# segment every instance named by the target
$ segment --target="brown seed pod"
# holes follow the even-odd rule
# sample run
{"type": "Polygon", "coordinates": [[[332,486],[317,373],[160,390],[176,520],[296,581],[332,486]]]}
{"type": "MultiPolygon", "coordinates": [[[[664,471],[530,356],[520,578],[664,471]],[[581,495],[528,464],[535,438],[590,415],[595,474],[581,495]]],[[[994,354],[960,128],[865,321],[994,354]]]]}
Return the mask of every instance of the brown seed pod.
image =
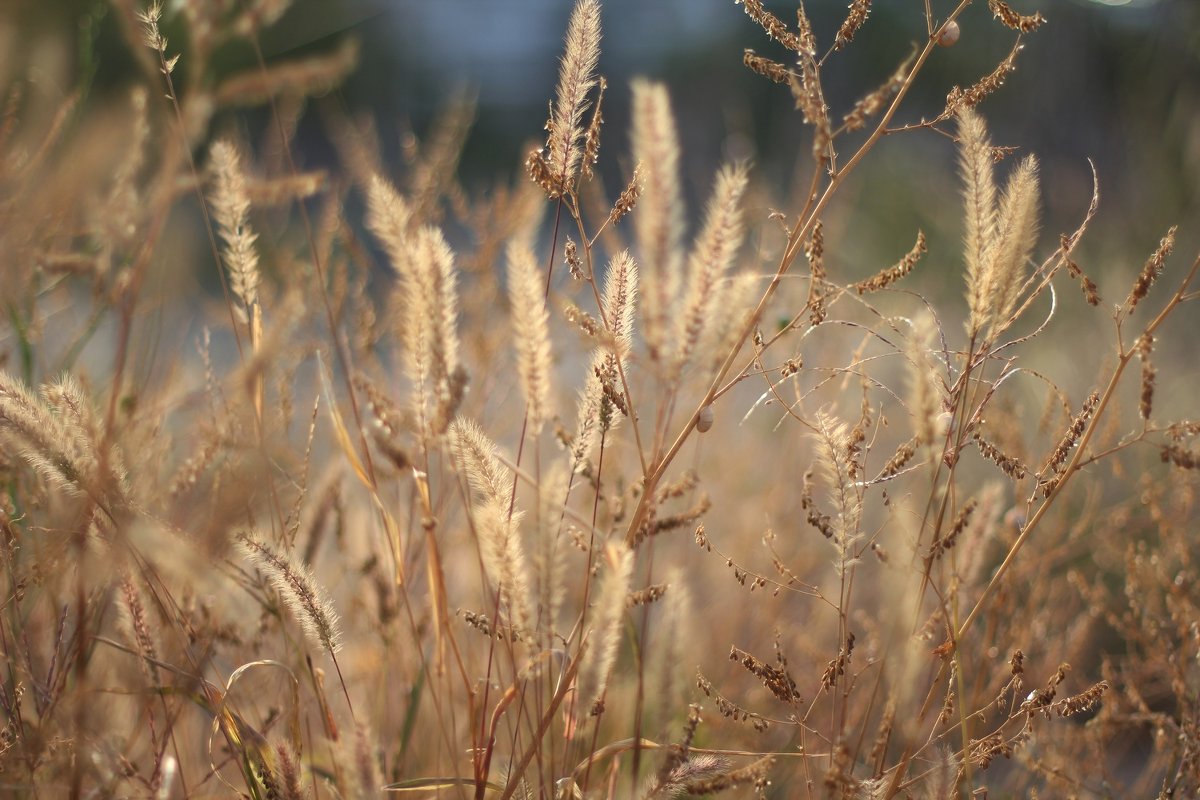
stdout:
{"type": "Polygon", "coordinates": [[[961,33],[959,25],[956,21],[949,21],[942,29],[937,38],[937,44],[943,47],[951,47],[958,41],[961,33]]]}
{"type": "Polygon", "coordinates": [[[697,430],[702,433],[706,432],[711,429],[714,421],[714,412],[711,405],[706,405],[701,410],[698,417],[696,425],[697,430]]]}

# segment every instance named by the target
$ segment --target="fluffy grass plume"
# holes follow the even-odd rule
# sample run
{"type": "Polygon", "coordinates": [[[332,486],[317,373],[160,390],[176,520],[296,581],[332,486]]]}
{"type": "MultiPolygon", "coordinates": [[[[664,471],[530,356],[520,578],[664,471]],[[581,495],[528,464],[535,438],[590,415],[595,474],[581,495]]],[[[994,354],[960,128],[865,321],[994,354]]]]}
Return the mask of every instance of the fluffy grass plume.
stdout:
{"type": "Polygon", "coordinates": [[[579,691],[584,710],[596,713],[603,700],[613,668],[621,635],[621,623],[625,613],[634,560],[634,553],[622,543],[609,543],[604,552],[604,566],[596,596],[596,605],[590,625],[593,639],[592,647],[588,654],[586,666],[582,671],[579,691]]]}
{"type": "Polygon", "coordinates": [[[222,140],[215,143],[210,150],[213,185],[211,200],[214,218],[224,245],[224,257],[230,280],[230,287],[244,312],[249,315],[258,302],[258,287],[261,280],[255,242],[257,237],[249,225],[250,202],[246,189],[246,182],[237,150],[231,142],[222,140]]]}
{"type": "Polygon", "coordinates": [[[579,0],[573,10],[569,21],[559,76],[556,98],[548,125],[547,150],[547,165],[558,183],[563,187],[573,185],[583,153],[580,141],[583,135],[582,117],[587,107],[586,96],[596,83],[595,71],[600,51],[600,3],[596,0],[579,0]]]}
{"type": "Polygon", "coordinates": [[[665,85],[640,79],[633,82],[632,139],[634,160],[640,165],[641,191],[634,213],[635,232],[646,286],[643,299],[644,335],[652,358],[665,357],[671,350],[669,340],[672,332],[676,300],[682,280],[684,213],[680,183],[680,151],[675,121],[665,85]]]}
{"type": "Polygon", "coordinates": [[[285,554],[250,533],[243,533],[236,539],[244,557],[262,571],[294,617],[299,621],[306,636],[316,645],[332,655],[341,650],[342,642],[339,618],[325,592],[317,583],[311,572],[292,555],[285,554]]]}
{"type": "Polygon", "coordinates": [[[721,296],[719,289],[732,265],[742,241],[742,231],[740,203],[747,184],[747,172],[743,166],[725,166],[717,174],[712,195],[706,208],[703,226],[688,260],[681,299],[681,310],[677,317],[678,330],[675,336],[677,347],[670,371],[675,376],[688,363],[696,346],[705,336],[706,330],[720,313],[716,303],[721,296]]]}
{"type": "Polygon", "coordinates": [[[554,415],[551,381],[552,375],[552,358],[549,327],[549,314],[543,295],[542,284],[531,250],[514,242],[507,250],[508,274],[508,285],[514,344],[517,351],[517,370],[528,410],[530,431],[535,436],[540,432],[545,422],[554,415]]]}
{"type": "Polygon", "coordinates": [[[988,252],[994,240],[997,222],[996,199],[997,192],[993,173],[993,153],[982,116],[970,108],[963,108],[958,115],[960,167],[964,188],[965,223],[964,244],[969,315],[968,333],[980,332],[994,316],[989,304],[988,252]]]}

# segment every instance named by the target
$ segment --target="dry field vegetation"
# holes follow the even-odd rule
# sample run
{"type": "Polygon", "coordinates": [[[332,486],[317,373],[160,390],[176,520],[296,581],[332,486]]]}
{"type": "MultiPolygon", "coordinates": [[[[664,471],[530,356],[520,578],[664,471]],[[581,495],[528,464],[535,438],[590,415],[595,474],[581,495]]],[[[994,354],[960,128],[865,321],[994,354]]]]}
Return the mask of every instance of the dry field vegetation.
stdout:
{"type": "MultiPolygon", "coordinates": [[[[695,215],[684,209],[678,137],[668,88],[651,78],[611,87],[596,72],[602,21],[599,0],[579,0],[571,15],[543,146],[526,155],[518,180],[473,197],[455,179],[472,109],[456,103],[387,167],[371,123],[319,106],[341,167],[308,172],[293,141],[299,120],[355,66],[353,45],[293,61],[263,61],[257,37],[283,13],[287,0],[182,2],[173,13],[118,0],[109,8],[143,77],[119,102],[51,94],[18,62],[0,68],[0,244],[4,313],[0,328],[0,785],[6,795],[39,797],[462,798],[662,798],[709,794],[781,798],[1192,797],[1200,790],[1200,598],[1194,546],[1198,422],[1166,416],[1180,400],[1155,396],[1156,341],[1189,335],[1182,307],[1197,298],[1197,264],[1173,256],[1173,227],[1134,265],[1076,263],[1100,190],[1074,231],[1040,231],[1037,158],[991,144],[983,112],[1045,20],[991,0],[992,35],[1012,40],[1011,52],[989,75],[965,75],[939,108],[908,108],[906,98],[926,63],[953,50],[963,3],[925,0],[926,39],[861,99],[825,96],[821,70],[853,55],[871,0],[855,0],[838,30],[813,30],[801,4],[785,21],[751,0],[730,14],[744,25],[745,62],[806,120],[803,179],[786,200],[770,197],[749,164],[712,165],[711,196],[695,215]],[[843,185],[890,135],[952,139],[962,196],[913,196],[962,222],[961,244],[936,246],[915,229],[892,266],[848,264],[822,226],[843,185]],[[212,54],[235,40],[261,55],[244,73],[214,76],[212,54]],[[631,131],[602,128],[605,91],[632,93],[631,131]],[[922,267],[950,263],[963,288],[938,308],[922,267]],[[1049,348],[1079,368],[1061,378],[1027,363],[1049,348]],[[252,139],[229,109],[259,105],[269,123],[252,139]],[[602,187],[596,165],[631,164],[624,187],[602,187]],[[1101,320],[1105,338],[1078,336],[1082,319],[1101,320]]],[[[1194,372],[1164,364],[1175,392],[1196,392],[1194,372]]]]}

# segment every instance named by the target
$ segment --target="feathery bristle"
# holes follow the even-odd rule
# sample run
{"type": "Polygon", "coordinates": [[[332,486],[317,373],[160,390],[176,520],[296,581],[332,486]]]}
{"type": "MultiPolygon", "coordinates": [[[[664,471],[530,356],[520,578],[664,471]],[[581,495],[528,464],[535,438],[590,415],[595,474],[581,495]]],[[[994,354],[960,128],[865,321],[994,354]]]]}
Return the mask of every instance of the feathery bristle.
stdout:
{"type": "Polygon", "coordinates": [[[303,788],[299,759],[287,745],[280,744],[276,748],[276,754],[278,766],[279,800],[303,800],[307,796],[303,788]]]}

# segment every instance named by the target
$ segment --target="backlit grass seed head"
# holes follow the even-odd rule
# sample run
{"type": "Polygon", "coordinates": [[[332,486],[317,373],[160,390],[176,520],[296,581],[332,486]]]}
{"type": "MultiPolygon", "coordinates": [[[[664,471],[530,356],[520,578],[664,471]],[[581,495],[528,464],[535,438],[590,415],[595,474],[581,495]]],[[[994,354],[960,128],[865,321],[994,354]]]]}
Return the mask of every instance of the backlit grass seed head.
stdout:
{"type": "Polygon", "coordinates": [[[1154,336],[1147,333],[1142,335],[1135,346],[1141,365],[1141,378],[1139,402],[1139,416],[1144,420],[1149,421],[1153,408],[1153,401],[1156,378],[1156,369],[1151,358],[1154,345],[1154,336]]]}
{"type": "Polygon", "coordinates": [[[517,512],[509,516],[507,499],[500,501],[490,501],[475,510],[475,515],[483,564],[492,584],[500,590],[501,599],[506,610],[509,624],[524,638],[531,631],[532,615],[530,610],[528,564],[520,534],[520,526],[523,515],[517,512]]]}
{"type": "MultiPolygon", "coordinates": [[[[94,223],[105,239],[104,247],[117,249],[127,247],[132,244],[147,208],[146,199],[139,184],[139,177],[146,160],[151,133],[147,112],[148,91],[143,87],[136,87],[130,94],[131,127],[124,157],[115,168],[112,184],[99,207],[95,211],[96,219],[94,223]]],[[[107,258],[100,263],[100,271],[107,271],[111,265],[107,258]]]]}
{"type": "Polygon", "coordinates": [[[143,27],[143,42],[145,46],[161,53],[165,53],[168,41],[161,34],[159,25],[163,8],[162,3],[155,0],[145,10],[137,12],[137,18],[143,27]]]}
{"type": "Polygon", "coordinates": [[[588,704],[582,707],[586,710],[593,709],[605,692],[614,665],[621,636],[621,622],[626,610],[626,602],[633,566],[633,551],[622,543],[610,543],[604,554],[604,569],[597,592],[596,606],[590,618],[594,645],[588,652],[587,660],[581,669],[580,688],[580,699],[588,704]]]}
{"type": "Polygon", "coordinates": [[[664,766],[668,767],[649,780],[641,796],[643,800],[652,800],[656,798],[678,798],[690,793],[690,789],[697,782],[721,776],[729,772],[731,767],[727,759],[718,756],[698,754],[664,766]]]}
{"type": "Polygon", "coordinates": [[[128,499],[131,490],[127,478],[123,455],[116,443],[104,435],[103,425],[95,410],[91,399],[77,380],[70,373],[65,373],[56,380],[42,386],[40,394],[44,402],[61,422],[65,432],[73,444],[75,456],[81,466],[86,465],[87,474],[97,479],[102,477],[98,473],[100,466],[99,452],[102,447],[108,447],[104,459],[106,473],[103,477],[104,485],[96,488],[103,490],[111,501],[123,502],[128,499]]]}
{"type": "Polygon", "coordinates": [[[557,631],[557,620],[567,594],[567,558],[570,550],[560,539],[562,527],[562,501],[567,495],[569,483],[569,473],[566,465],[561,462],[544,474],[538,490],[539,510],[537,517],[537,535],[533,549],[533,568],[539,608],[538,613],[544,624],[539,627],[549,632],[557,631]]]}
{"type": "Polygon", "coordinates": [[[593,176],[594,168],[598,161],[601,128],[604,120],[602,115],[604,95],[607,89],[607,80],[601,76],[598,81],[598,88],[597,97],[592,112],[591,120],[584,136],[584,143],[581,172],[584,179],[589,179],[593,176]]]}
{"type": "Polygon", "coordinates": [[[93,443],[78,429],[73,429],[40,398],[33,394],[22,382],[0,370],[0,449],[18,454],[47,482],[74,496],[85,494],[94,481],[97,461],[93,443]]]}
{"type": "Polygon", "coordinates": [[[983,118],[970,108],[964,108],[959,113],[959,154],[965,206],[964,258],[966,269],[968,306],[969,310],[968,332],[981,330],[991,319],[985,276],[988,248],[995,237],[997,192],[994,180],[992,150],[983,118]]]}
{"type": "Polygon", "coordinates": [[[627,355],[632,343],[636,305],[639,293],[639,270],[637,264],[628,251],[622,251],[609,262],[602,303],[605,323],[614,341],[614,351],[617,356],[623,358],[627,355]]]}
{"type": "Polygon", "coordinates": [[[972,435],[982,456],[996,464],[1007,475],[1014,480],[1023,480],[1028,472],[1027,467],[1017,458],[1001,451],[998,446],[983,437],[977,430],[972,435]]]}
{"type": "Polygon", "coordinates": [[[378,175],[372,175],[367,188],[367,226],[384,247],[393,270],[399,275],[404,275],[408,270],[411,210],[407,202],[386,179],[378,175]]]}
{"type": "Polygon", "coordinates": [[[677,713],[683,702],[682,690],[686,683],[687,648],[696,641],[692,635],[694,599],[688,588],[684,567],[674,566],[667,570],[665,584],[667,590],[661,603],[662,607],[658,630],[665,634],[656,652],[650,654],[650,690],[647,695],[659,718],[665,719],[677,713]]]}
{"type": "Polygon", "coordinates": [[[532,251],[514,242],[507,251],[510,310],[514,341],[517,352],[517,369],[527,406],[531,433],[535,436],[540,432],[546,420],[553,416],[551,377],[552,364],[549,328],[549,315],[543,293],[543,286],[532,251]]]}
{"type": "Polygon", "coordinates": [[[459,417],[452,422],[449,429],[451,446],[457,468],[467,479],[472,490],[477,496],[475,503],[499,502],[508,503],[512,490],[512,480],[508,470],[496,456],[496,446],[475,422],[467,418],[459,417]]]}
{"type": "Polygon", "coordinates": [[[590,460],[600,436],[600,413],[603,400],[603,388],[599,380],[590,370],[577,398],[576,411],[577,420],[574,433],[570,441],[571,468],[574,473],[585,469],[590,460]]]}
{"type": "Polygon", "coordinates": [[[250,227],[248,219],[250,204],[246,190],[246,181],[241,167],[239,154],[233,144],[227,141],[217,141],[210,151],[213,185],[211,200],[214,218],[221,238],[224,243],[223,253],[230,280],[230,288],[239,300],[242,310],[247,313],[258,301],[258,287],[260,279],[257,253],[254,246],[257,237],[250,227]]]}
{"type": "Polygon", "coordinates": [[[456,270],[453,253],[439,228],[425,225],[413,234],[408,258],[398,266],[402,270],[399,288],[403,315],[399,323],[403,348],[405,372],[414,389],[414,408],[427,436],[438,436],[449,423],[465,388],[466,377],[458,362],[457,306],[458,302],[456,270]]]}
{"type": "Polygon", "coordinates": [[[816,60],[808,56],[801,56],[799,63],[799,75],[791,78],[789,85],[797,109],[801,111],[805,123],[813,126],[812,153],[814,160],[820,163],[828,158],[833,135],[826,101],[816,60]]]}
{"type": "Polygon", "coordinates": [[[594,74],[600,51],[600,5],[598,0],[580,0],[573,10],[566,35],[564,55],[561,64],[556,98],[547,127],[548,131],[545,160],[551,179],[560,192],[573,185],[583,154],[580,141],[583,136],[582,118],[587,107],[586,96],[596,82],[594,74]]]}
{"type": "Polygon", "coordinates": [[[1039,196],[1038,165],[1035,157],[1029,156],[1020,163],[1008,181],[999,205],[996,237],[989,250],[985,279],[993,312],[993,331],[1005,324],[1016,305],[1021,288],[1026,276],[1026,266],[1036,243],[1039,227],[1039,196]]]}
{"type": "Polygon", "coordinates": [[[642,168],[642,189],[634,217],[634,223],[640,261],[645,273],[646,288],[643,301],[644,335],[651,357],[656,359],[668,353],[668,341],[672,331],[671,318],[681,282],[684,222],[684,209],[679,179],[680,151],[674,118],[665,85],[636,79],[633,84],[632,137],[634,159],[642,168]]]}
{"type": "Polygon", "coordinates": [[[292,555],[283,553],[252,535],[244,533],[238,536],[238,545],[244,556],[263,573],[289,610],[299,621],[304,632],[313,643],[334,654],[341,649],[341,635],[339,618],[325,592],[316,582],[309,570],[292,555]]]}
{"type": "Polygon", "coordinates": [[[627,251],[622,251],[609,262],[600,310],[609,335],[608,340],[594,350],[587,375],[578,400],[576,432],[571,445],[573,469],[578,470],[584,467],[601,436],[613,427],[629,411],[625,407],[621,377],[626,355],[631,347],[639,278],[637,265],[627,251]]]}
{"type": "Polygon", "coordinates": [[[941,393],[928,356],[933,345],[935,332],[932,317],[927,313],[917,317],[912,334],[908,341],[907,358],[909,393],[908,400],[910,413],[913,419],[913,430],[920,444],[931,450],[937,446],[944,431],[941,414],[941,393]]]}
{"type": "Polygon", "coordinates": [[[963,179],[966,212],[965,233],[965,254],[969,316],[966,328],[971,335],[984,334],[994,338],[1008,324],[1026,277],[1026,265],[1036,243],[1039,226],[1038,212],[1039,192],[1037,161],[1032,155],[1021,162],[1010,177],[1002,196],[997,203],[993,170],[992,150],[982,118],[968,108],[959,110],[960,165],[963,179]]]}
{"type": "Polygon", "coordinates": [[[851,452],[852,442],[847,425],[826,412],[820,411],[816,413],[813,437],[816,445],[815,464],[829,492],[837,511],[831,518],[829,536],[836,553],[835,567],[840,575],[857,561],[852,551],[862,535],[859,526],[862,509],[861,501],[855,489],[852,474],[851,452]]]}
{"type": "Polygon", "coordinates": [[[825,320],[827,313],[826,301],[829,289],[826,283],[826,274],[823,258],[824,248],[823,223],[818,219],[814,224],[804,252],[809,264],[810,277],[807,304],[809,311],[810,324],[815,327],[825,320]]]}
{"type": "Polygon", "coordinates": [[[712,194],[706,209],[704,222],[688,261],[681,310],[676,319],[677,329],[675,336],[678,345],[670,368],[673,378],[687,365],[706,328],[714,319],[718,285],[723,282],[741,246],[743,235],[740,204],[747,184],[747,170],[742,166],[727,165],[718,172],[712,194]]]}
{"type": "Polygon", "coordinates": [[[755,304],[761,293],[761,279],[757,274],[742,272],[731,276],[717,285],[715,291],[717,297],[712,304],[713,314],[709,322],[705,325],[700,341],[696,348],[698,353],[706,355],[704,367],[715,370],[719,367],[725,355],[736,343],[747,317],[752,313],[755,304]]]}
{"type": "Polygon", "coordinates": [[[1081,408],[1051,454],[1046,464],[1038,474],[1039,489],[1043,496],[1049,496],[1057,486],[1061,475],[1061,471],[1073,449],[1083,435],[1100,399],[1098,392],[1092,392],[1084,401],[1081,408]]]}

